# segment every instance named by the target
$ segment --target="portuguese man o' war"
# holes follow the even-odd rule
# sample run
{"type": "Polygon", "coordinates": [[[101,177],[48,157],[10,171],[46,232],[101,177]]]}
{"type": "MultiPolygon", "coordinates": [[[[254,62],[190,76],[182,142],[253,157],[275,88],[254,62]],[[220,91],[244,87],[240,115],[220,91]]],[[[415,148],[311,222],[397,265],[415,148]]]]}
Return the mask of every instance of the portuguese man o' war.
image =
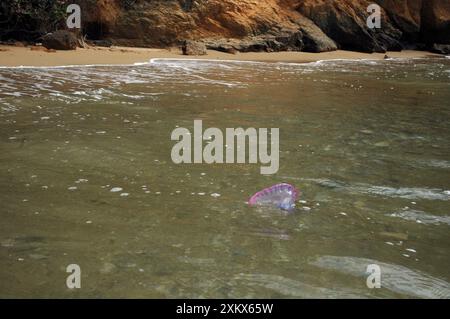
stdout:
{"type": "Polygon", "coordinates": [[[300,193],[295,187],[289,184],[285,183],[280,183],[264,189],[256,193],[250,198],[248,202],[250,206],[260,206],[275,207],[284,210],[289,211],[295,208],[295,203],[300,193]]]}

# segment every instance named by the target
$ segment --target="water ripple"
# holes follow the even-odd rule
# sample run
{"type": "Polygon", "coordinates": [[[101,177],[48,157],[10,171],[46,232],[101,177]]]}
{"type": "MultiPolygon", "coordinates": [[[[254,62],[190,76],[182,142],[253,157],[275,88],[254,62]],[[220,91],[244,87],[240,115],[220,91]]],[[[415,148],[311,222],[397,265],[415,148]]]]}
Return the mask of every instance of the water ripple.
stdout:
{"type": "Polygon", "coordinates": [[[344,182],[327,179],[303,179],[317,183],[321,186],[351,193],[358,193],[374,195],[386,197],[410,199],[417,199],[440,200],[446,201],[450,200],[450,190],[444,190],[435,188],[405,187],[400,187],[398,188],[386,186],[378,186],[362,183],[349,184],[344,182]]]}
{"type": "Polygon", "coordinates": [[[379,265],[381,269],[381,286],[394,292],[408,295],[413,297],[424,298],[450,298],[450,285],[447,281],[433,277],[427,274],[418,271],[414,271],[408,268],[402,266],[385,263],[375,260],[370,259],[344,256],[321,256],[310,263],[313,265],[322,268],[332,270],[346,274],[359,277],[367,277],[366,269],[368,265],[373,264],[379,265]]]}
{"type": "Polygon", "coordinates": [[[445,224],[450,225],[450,216],[440,216],[432,215],[422,211],[416,210],[404,210],[388,214],[387,216],[399,218],[410,221],[413,221],[419,223],[434,225],[445,224]]]}

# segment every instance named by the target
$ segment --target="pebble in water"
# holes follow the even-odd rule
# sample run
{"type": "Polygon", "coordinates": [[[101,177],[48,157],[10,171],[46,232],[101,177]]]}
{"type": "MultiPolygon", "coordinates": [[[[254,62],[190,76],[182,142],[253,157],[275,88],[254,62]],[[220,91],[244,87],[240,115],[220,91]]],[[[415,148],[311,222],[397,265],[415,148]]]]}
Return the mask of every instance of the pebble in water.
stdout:
{"type": "Polygon", "coordinates": [[[119,192],[123,190],[121,187],[114,187],[109,191],[112,192],[119,192]]]}

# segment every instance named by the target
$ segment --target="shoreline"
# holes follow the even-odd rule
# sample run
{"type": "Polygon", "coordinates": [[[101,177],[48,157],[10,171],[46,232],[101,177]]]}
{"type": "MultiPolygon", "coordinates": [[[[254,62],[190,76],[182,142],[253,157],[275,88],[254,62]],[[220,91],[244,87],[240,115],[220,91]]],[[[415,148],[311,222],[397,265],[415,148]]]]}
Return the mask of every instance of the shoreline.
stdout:
{"type": "Polygon", "coordinates": [[[72,51],[48,51],[42,47],[24,47],[0,45],[0,67],[53,67],[76,66],[113,65],[125,65],[147,63],[152,59],[183,59],[244,61],[265,62],[307,63],[325,60],[383,60],[386,54],[389,58],[419,58],[442,57],[444,56],[426,51],[405,50],[400,52],[374,53],[365,53],[339,50],[335,51],[318,53],[298,52],[289,51],[285,52],[255,52],[231,54],[212,50],[208,50],[208,54],[201,56],[190,56],[182,55],[180,50],[176,48],[168,49],[160,49],[129,47],[113,47],[109,48],[101,47],[78,48],[72,51]]]}

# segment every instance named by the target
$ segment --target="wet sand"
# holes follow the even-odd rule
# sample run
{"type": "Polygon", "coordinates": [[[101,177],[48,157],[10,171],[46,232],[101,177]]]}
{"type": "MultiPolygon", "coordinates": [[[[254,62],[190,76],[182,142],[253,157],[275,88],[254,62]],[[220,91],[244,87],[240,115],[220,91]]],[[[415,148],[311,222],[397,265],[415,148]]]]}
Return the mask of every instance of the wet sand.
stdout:
{"type": "MultiPolygon", "coordinates": [[[[79,65],[106,64],[129,64],[147,62],[152,58],[201,59],[234,60],[275,62],[294,62],[299,63],[308,62],[312,62],[320,60],[343,59],[383,59],[386,55],[382,53],[374,53],[372,54],[341,50],[330,52],[317,53],[297,52],[283,52],[267,53],[263,52],[230,54],[209,50],[207,55],[203,56],[184,56],[179,49],[157,49],[145,48],[113,47],[109,48],[95,47],[70,51],[58,51],[48,52],[42,47],[24,47],[8,46],[2,45],[0,48],[0,66],[56,66],[79,65]]],[[[411,51],[408,50],[400,52],[390,52],[386,53],[389,57],[396,58],[422,58],[435,56],[439,55],[424,51],[411,51]]]]}

